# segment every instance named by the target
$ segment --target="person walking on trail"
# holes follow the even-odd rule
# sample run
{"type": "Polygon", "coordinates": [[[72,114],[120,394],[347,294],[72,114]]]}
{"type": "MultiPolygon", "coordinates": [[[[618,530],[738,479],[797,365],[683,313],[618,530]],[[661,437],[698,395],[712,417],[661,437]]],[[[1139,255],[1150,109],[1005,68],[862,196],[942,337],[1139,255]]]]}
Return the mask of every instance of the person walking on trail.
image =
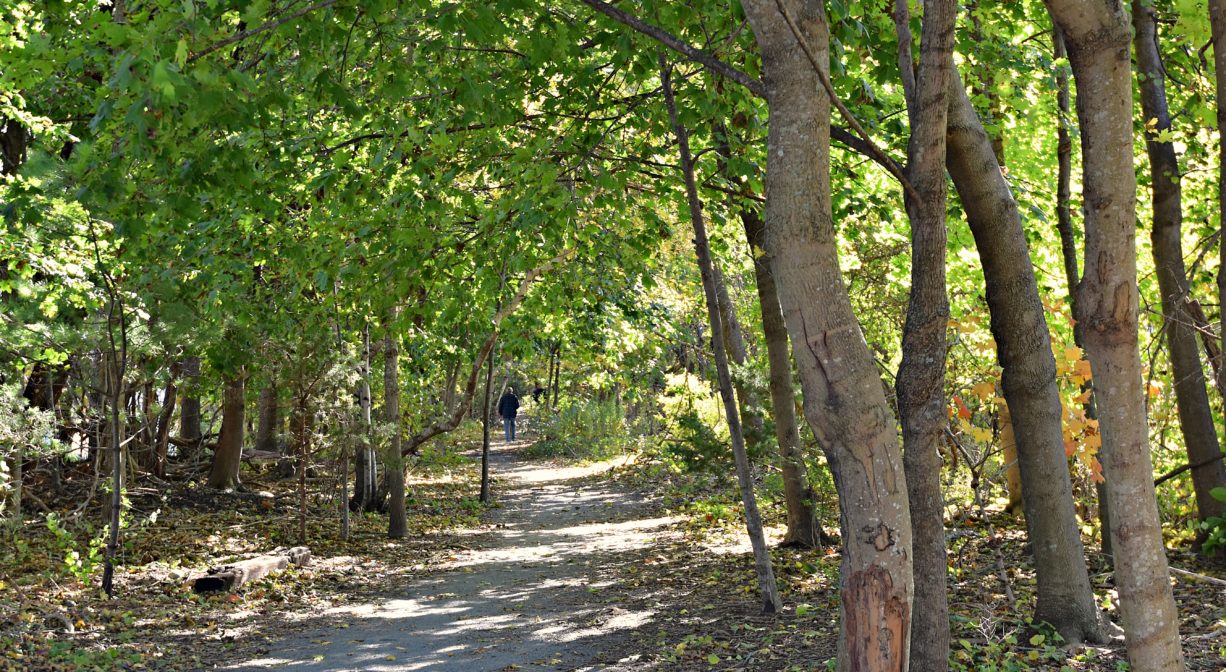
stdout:
{"type": "Polygon", "coordinates": [[[498,412],[503,420],[505,439],[507,443],[515,440],[516,419],[517,411],[520,405],[519,399],[515,394],[514,387],[509,387],[499,400],[498,407],[498,412]]]}

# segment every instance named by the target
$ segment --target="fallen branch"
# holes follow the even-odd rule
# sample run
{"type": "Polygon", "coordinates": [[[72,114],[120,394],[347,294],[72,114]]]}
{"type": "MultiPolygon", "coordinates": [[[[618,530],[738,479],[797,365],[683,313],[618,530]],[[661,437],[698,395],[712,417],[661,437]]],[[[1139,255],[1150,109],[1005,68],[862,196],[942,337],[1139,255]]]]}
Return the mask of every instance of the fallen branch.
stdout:
{"type": "Polygon", "coordinates": [[[304,566],[309,563],[311,554],[308,548],[304,547],[293,548],[219,567],[210,569],[206,575],[198,577],[192,581],[193,592],[198,593],[233,590],[245,584],[286,568],[291,565],[304,566]]]}

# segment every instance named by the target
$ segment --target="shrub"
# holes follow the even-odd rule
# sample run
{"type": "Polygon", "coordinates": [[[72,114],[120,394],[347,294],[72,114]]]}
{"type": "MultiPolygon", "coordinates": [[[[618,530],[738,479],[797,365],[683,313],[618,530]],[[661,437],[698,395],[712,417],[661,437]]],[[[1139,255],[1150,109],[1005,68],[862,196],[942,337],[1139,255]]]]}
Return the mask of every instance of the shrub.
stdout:
{"type": "Polygon", "coordinates": [[[566,457],[600,459],[628,449],[634,442],[621,407],[615,403],[595,400],[573,400],[562,407],[557,413],[537,420],[538,428],[541,438],[527,450],[530,455],[540,457],[566,457]]]}

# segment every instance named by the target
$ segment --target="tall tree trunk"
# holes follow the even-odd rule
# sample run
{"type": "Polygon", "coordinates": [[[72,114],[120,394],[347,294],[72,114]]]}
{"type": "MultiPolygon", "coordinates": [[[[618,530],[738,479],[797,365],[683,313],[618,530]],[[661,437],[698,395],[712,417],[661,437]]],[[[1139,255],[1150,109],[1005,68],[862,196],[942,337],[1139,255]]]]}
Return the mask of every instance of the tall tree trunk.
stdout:
{"type": "Polygon", "coordinates": [[[162,407],[157,420],[154,443],[154,474],[159,477],[165,476],[168,459],[168,447],[171,422],[176,405],[177,393],[177,378],[180,368],[173,364],[163,393],[162,407]]]}
{"type": "Polygon", "coordinates": [[[829,67],[829,31],[822,5],[814,0],[742,0],[761,52],[769,112],[766,183],[766,246],[800,374],[805,403],[805,415],[829,461],[839,495],[843,536],[841,664],[844,670],[906,670],[909,645],[912,593],[912,536],[896,422],[870,352],[851,307],[849,296],[841,275],[832,218],[829,173],[830,100],[781,10],[789,12],[824,73],[829,67]]]}
{"type": "Polygon", "coordinates": [[[198,442],[202,439],[201,418],[201,402],[195,387],[201,374],[201,361],[199,357],[186,357],[181,363],[182,373],[187,391],[181,403],[179,438],[189,442],[198,442]]]}
{"type": "Polygon", "coordinates": [[[357,445],[355,464],[355,479],[354,498],[351,508],[356,511],[372,511],[377,509],[378,505],[376,494],[377,484],[376,471],[376,460],[373,441],[372,406],[370,383],[371,368],[370,363],[370,344],[369,325],[364,325],[362,333],[362,356],[359,366],[359,377],[357,388],[361,432],[362,436],[357,445]]]}
{"type": "Polygon", "coordinates": [[[392,426],[392,433],[385,463],[385,479],[387,484],[389,523],[388,538],[404,538],[407,534],[407,515],[405,505],[405,478],[402,451],[402,440],[399,379],[399,340],[394,331],[399,312],[399,307],[392,307],[385,329],[384,344],[384,420],[392,426]]]}
{"type": "Polygon", "coordinates": [[[747,529],[753,551],[763,613],[777,613],[782,606],[755,498],[751,468],[746,449],[731,378],[727,353],[720,345],[724,338],[718,295],[716,274],[711,256],[697,188],[687,131],[680,123],[671,85],[671,71],[661,50],[659,57],[662,85],[673,131],[678,143],[690,217],[694,232],[694,244],[703,283],[706,306],[714,343],[713,351],[721,396],[730,433],[740,493],[745,511],[747,529]]]}
{"type": "Polygon", "coordinates": [[[491,437],[490,423],[491,415],[492,384],[494,361],[494,354],[491,353],[487,365],[484,397],[482,407],[482,443],[480,489],[480,501],[486,503],[490,501],[489,474],[489,452],[491,437]]]}
{"type": "MultiPolygon", "coordinates": [[[[908,147],[908,177],[919,197],[905,196],[911,227],[912,251],[911,288],[902,339],[902,360],[895,380],[904,449],[903,458],[913,536],[915,591],[909,662],[917,670],[940,672],[948,669],[950,631],[948,611],[944,508],[940,479],[943,464],[940,451],[947,426],[944,386],[949,310],[946,283],[946,183],[945,170],[949,80],[953,68],[952,49],[957,4],[952,0],[928,0],[924,5],[919,68],[914,85],[906,94],[911,131],[908,147]]],[[[901,44],[910,45],[907,0],[897,0],[896,23],[901,44]]],[[[901,69],[912,68],[909,47],[899,63],[901,69]]]]}
{"type": "Polygon", "coordinates": [[[261,387],[257,403],[258,421],[254,449],[263,451],[278,452],[278,435],[280,428],[280,413],[277,384],[274,376],[261,387]]]}
{"type": "Polygon", "coordinates": [[[756,211],[747,207],[741,209],[741,219],[754,259],[754,267],[769,368],[769,382],[776,437],[778,443],[787,517],[787,528],[782,544],[814,549],[822,545],[821,530],[817,523],[812,491],[809,485],[806,464],[797,421],[788,337],[769,260],[764,253],[764,223],[756,211]]]}
{"type": "MultiPolygon", "coordinates": [[[[1157,25],[1152,8],[1132,0],[1132,14],[1141,106],[1146,128],[1146,143],[1150,166],[1153,218],[1151,238],[1180,424],[1190,463],[1203,465],[1191,469],[1194,491],[1200,520],[1223,515],[1226,505],[1209,495],[1212,489],[1226,486],[1226,470],[1221,461],[1210,461],[1221,452],[1208,397],[1193,318],[1187,308],[1190,289],[1183,259],[1181,182],[1177,157],[1172,142],[1159,140],[1158,134],[1170,132],[1171,120],[1166,99],[1164,69],[1158,46],[1157,25]]],[[[1205,537],[1203,533],[1197,540],[1197,548],[1205,537]]]]}
{"type": "MultiPolygon", "coordinates": [[[[1058,162],[1057,193],[1057,229],[1059,234],[1069,300],[1073,315],[1077,315],[1079,276],[1076,244],[1074,236],[1071,206],[1072,143],[1070,128],[1073,122],[1070,105],[1070,89],[1067,71],[1061,67],[1057,72],[1058,136],[1057,152],[1058,162]]],[[[1100,547],[1109,558],[1112,553],[1110,529],[1110,510],[1104,482],[1097,482],[1095,486],[1100,527],[1100,547]]],[[[1093,380],[1083,383],[1083,390],[1091,394],[1083,406],[1088,419],[1098,419],[1093,394],[1093,380]]],[[[1054,27],[1053,32],[1054,57],[1058,59],[1067,58],[1067,51],[1060,28],[1054,27]]],[[[1077,321],[1074,325],[1074,345],[1084,350],[1084,325],[1077,321]]]]}
{"type": "Polygon", "coordinates": [[[306,475],[311,447],[311,437],[313,430],[313,415],[310,406],[309,391],[300,388],[295,395],[295,404],[292,415],[291,428],[291,439],[293,458],[299,501],[298,523],[299,543],[306,544],[307,540],[306,530],[307,508],[306,475]]]}
{"type": "Polygon", "coordinates": [[[983,265],[993,333],[1002,369],[1002,387],[1014,426],[1027,429],[1015,433],[1024,497],[1024,511],[1038,576],[1038,595],[1034,619],[1051,623],[1068,642],[1106,641],[1089,581],[1074,503],[1062,432],[1061,405],[1050,338],[1017,205],[996,161],[993,149],[955,69],[951,79],[947,167],[961,199],[983,265]]]}
{"type": "Polygon", "coordinates": [[[1119,594],[1129,658],[1133,669],[1155,672],[1184,669],[1178,629],[1179,620],[1172,593],[1153,481],[1138,342],[1138,294],[1136,269],[1135,216],[1136,181],[1133,165],[1132,88],[1129,46],[1131,31],[1128,9],[1120,3],[1103,3],[1090,0],[1047,0],[1048,8],[1064,34],[1078,91],[1077,108],[1082,141],[1086,240],[1084,274],[1080,287],[1078,320],[1086,324],[1086,345],[1094,376],[1102,440],[1101,452],[1111,513],[1116,585],[1119,594]]]}
{"type": "MultiPolygon", "coordinates": [[[[1208,8],[1214,47],[1216,119],[1220,138],[1226,138],[1226,0],[1208,0],[1208,8]]],[[[1223,370],[1222,353],[1226,353],[1226,235],[1219,238],[1219,270],[1217,278],[1219,304],[1221,308],[1218,325],[1220,342],[1218,362],[1215,369],[1223,370]]],[[[1226,143],[1219,139],[1218,168],[1218,185],[1219,231],[1226,234],[1226,143]]],[[[1226,399],[1226,380],[1221,374],[1216,379],[1220,396],[1226,399]]]]}
{"type": "MultiPolygon", "coordinates": [[[[713,258],[712,265],[722,330],[722,341],[728,358],[738,367],[744,367],[749,359],[744,334],[729,293],[723,273],[713,258]]],[[[765,426],[756,395],[743,381],[740,377],[734,377],[733,382],[744,432],[744,438],[748,449],[754,450],[764,438],[765,426]]]]}
{"type": "Polygon", "coordinates": [[[240,483],[239,475],[245,427],[245,375],[240,371],[224,380],[221,430],[208,481],[208,487],[220,489],[234,489],[239,487],[240,483]]]}
{"type": "Polygon", "coordinates": [[[554,361],[554,376],[552,390],[551,405],[551,409],[556,410],[558,405],[559,400],[561,357],[561,342],[559,341],[555,346],[553,355],[554,361]]]}

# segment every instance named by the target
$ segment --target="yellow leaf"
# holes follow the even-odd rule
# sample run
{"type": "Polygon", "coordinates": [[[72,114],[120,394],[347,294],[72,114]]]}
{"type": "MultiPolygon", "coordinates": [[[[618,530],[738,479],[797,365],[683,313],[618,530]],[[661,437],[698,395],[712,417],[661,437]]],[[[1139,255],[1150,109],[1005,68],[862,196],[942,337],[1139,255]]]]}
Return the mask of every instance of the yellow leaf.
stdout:
{"type": "Polygon", "coordinates": [[[972,393],[982,401],[985,401],[995,395],[995,385],[991,382],[983,382],[976,385],[971,388],[972,393]]]}
{"type": "Polygon", "coordinates": [[[970,431],[972,437],[977,441],[981,443],[990,443],[993,437],[991,430],[984,428],[976,427],[972,427],[970,431]]]}
{"type": "Polygon", "coordinates": [[[1063,355],[1069,361],[1077,361],[1082,359],[1082,349],[1075,345],[1064,347],[1063,355]]]}
{"type": "Polygon", "coordinates": [[[1150,398],[1157,398],[1162,393],[1164,385],[1161,381],[1150,381],[1148,385],[1148,393],[1150,398]]]}
{"type": "Polygon", "coordinates": [[[1088,381],[1092,379],[1092,374],[1091,365],[1089,361],[1085,359],[1079,359],[1074,365],[1074,371],[1077,377],[1081,378],[1083,382],[1088,381]]]}

